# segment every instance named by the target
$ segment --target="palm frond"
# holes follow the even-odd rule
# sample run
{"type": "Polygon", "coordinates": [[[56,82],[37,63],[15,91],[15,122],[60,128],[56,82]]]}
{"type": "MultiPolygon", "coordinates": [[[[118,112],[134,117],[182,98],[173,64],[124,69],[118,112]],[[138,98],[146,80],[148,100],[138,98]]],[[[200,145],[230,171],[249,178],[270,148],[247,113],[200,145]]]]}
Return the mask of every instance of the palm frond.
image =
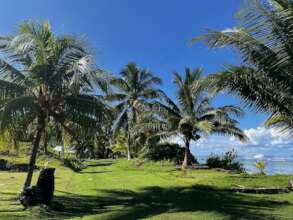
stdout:
{"type": "Polygon", "coordinates": [[[102,101],[97,99],[97,98],[92,96],[86,95],[75,95],[73,96],[66,96],[64,99],[64,112],[69,119],[79,124],[84,123],[86,124],[84,120],[86,119],[88,120],[87,122],[93,121],[92,122],[94,123],[89,123],[89,125],[96,126],[100,123],[104,121],[107,117],[108,110],[102,101]]]}
{"type": "Polygon", "coordinates": [[[37,115],[38,107],[35,102],[35,101],[32,97],[28,96],[21,96],[9,100],[3,105],[3,109],[1,112],[1,129],[3,130],[12,124],[16,122],[19,118],[23,118],[34,117],[33,115],[37,115]]]}
{"type": "Polygon", "coordinates": [[[212,132],[216,134],[222,135],[226,135],[235,137],[239,139],[239,140],[243,142],[247,142],[249,140],[248,138],[242,130],[238,128],[234,125],[228,124],[224,124],[220,125],[218,124],[213,126],[213,130],[212,132]]]}

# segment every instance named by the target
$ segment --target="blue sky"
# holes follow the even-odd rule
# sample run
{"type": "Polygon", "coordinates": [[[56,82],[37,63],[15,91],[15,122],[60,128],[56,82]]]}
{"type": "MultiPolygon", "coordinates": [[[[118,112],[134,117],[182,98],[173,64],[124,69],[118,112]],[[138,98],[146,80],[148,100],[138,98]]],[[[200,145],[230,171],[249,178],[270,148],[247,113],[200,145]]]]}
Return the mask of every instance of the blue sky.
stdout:
{"type": "MultiPolygon", "coordinates": [[[[196,67],[203,67],[206,73],[213,73],[222,68],[225,63],[239,63],[239,56],[228,49],[212,50],[199,43],[191,45],[189,40],[202,33],[207,29],[221,30],[232,27],[238,23],[234,16],[241,4],[241,0],[28,0],[24,1],[18,0],[1,0],[2,9],[0,15],[0,35],[12,34],[16,30],[17,24],[26,20],[35,19],[40,21],[49,20],[54,31],[59,34],[66,34],[82,36],[89,44],[96,56],[96,64],[114,74],[118,73],[124,65],[130,61],[135,61],[139,66],[149,69],[163,79],[164,83],[163,88],[169,96],[174,97],[174,87],[172,83],[172,72],[176,71],[183,72],[185,66],[196,67]]],[[[246,116],[240,120],[240,126],[250,138],[252,142],[246,145],[242,145],[228,137],[219,137],[213,136],[207,139],[202,139],[198,144],[193,144],[192,151],[198,157],[207,155],[211,152],[222,152],[235,147],[241,156],[260,154],[266,156],[271,155],[282,158],[286,155],[291,158],[293,154],[293,138],[280,138],[278,132],[272,129],[266,129],[258,126],[265,120],[265,115],[246,110],[246,116]]],[[[240,104],[239,100],[226,95],[221,95],[215,99],[215,105],[234,104],[240,104]]]]}
{"type": "MultiPolygon", "coordinates": [[[[207,29],[214,29],[221,30],[237,24],[234,14],[241,5],[241,0],[226,0],[222,1],[208,0],[147,0],[143,1],[131,0],[30,0],[24,1],[8,0],[2,0],[2,11],[0,15],[0,34],[12,34],[18,23],[30,19],[49,20],[54,31],[60,34],[70,34],[82,36],[87,41],[97,57],[96,64],[115,74],[129,61],[135,61],[139,66],[149,69],[163,79],[164,83],[163,88],[169,96],[174,97],[174,87],[172,83],[172,75],[173,71],[183,72],[185,66],[196,67],[203,67],[206,73],[212,73],[222,68],[224,64],[239,62],[236,54],[227,49],[213,50],[206,48],[202,43],[190,44],[190,40],[207,29]]],[[[240,127],[244,129],[256,127],[264,121],[264,115],[247,111],[246,116],[240,120],[240,127]]],[[[222,95],[215,99],[215,105],[232,104],[240,104],[237,99],[222,95]]]]}

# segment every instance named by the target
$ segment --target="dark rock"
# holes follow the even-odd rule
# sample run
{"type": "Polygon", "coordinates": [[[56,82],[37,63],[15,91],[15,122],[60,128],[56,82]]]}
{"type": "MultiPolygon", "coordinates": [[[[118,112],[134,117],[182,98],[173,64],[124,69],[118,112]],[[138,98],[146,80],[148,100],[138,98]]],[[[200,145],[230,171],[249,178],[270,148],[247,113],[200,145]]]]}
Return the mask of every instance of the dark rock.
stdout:
{"type": "Polygon", "coordinates": [[[49,205],[52,199],[53,199],[54,187],[54,176],[55,168],[49,168],[45,169],[42,169],[40,173],[40,175],[37,182],[37,188],[40,192],[42,200],[41,203],[48,205],[49,205]]]}
{"type": "Polygon", "coordinates": [[[22,205],[26,208],[30,206],[33,206],[41,204],[50,205],[51,202],[53,198],[54,192],[54,176],[55,168],[47,168],[41,170],[36,186],[28,187],[23,190],[20,196],[20,201],[22,205]]]}
{"type": "Polygon", "coordinates": [[[8,161],[4,159],[0,159],[0,170],[7,170],[7,167],[8,161]]]}

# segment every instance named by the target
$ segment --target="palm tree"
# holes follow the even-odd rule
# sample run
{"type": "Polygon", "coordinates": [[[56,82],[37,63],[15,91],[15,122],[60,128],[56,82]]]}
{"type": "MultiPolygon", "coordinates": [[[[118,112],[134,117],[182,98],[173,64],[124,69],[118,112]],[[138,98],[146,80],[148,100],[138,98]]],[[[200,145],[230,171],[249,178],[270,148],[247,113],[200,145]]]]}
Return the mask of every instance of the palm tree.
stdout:
{"type": "Polygon", "coordinates": [[[94,95],[89,95],[89,92],[94,92],[95,89],[94,84],[105,85],[105,81],[100,71],[95,69],[91,56],[88,51],[76,38],[70,37],[55,37],[48,22],[40,23],[30,22],[19,25],[17,35],[10,37],[1,37],[1,44],[0,48],[2,53],[0,64],[1,79],[0,80],[0,99],[1,111],[0,113],[1,131],[21,121],[26,127],[31,126],[34,131],[34,136],[32,142],[32,149],[29,164],[29,170],[24,184],[24,188],[30,186],[38,150],[42,136],[46,129],[47,123],[53,120],[74,137],[74,133],[68,124],[77,124],[81,126],[92,127],[99,127],[101,122],[107,117],[107,109],[101,101],[94,95]]]}
{"type": "Polygon", "coordinates": [[[202,69],[196,69],[192,71],[188,68],[185,69],[185,76],[183,79],[179,73],[175,73],[175,78],[174,82],[177,87],[177,96],[178,104],[174,103],[171,99],[165,96],[165,103],[163,104],[159,102],[153,102],[153,109],[161,117],[145,126],[146,127],[162,131],[156,134],[164,137],[177,136],[181,136],[184,142],[185,152],[184,160],[182,166],[184,169],[188,167],[190,160],[189,161],[190,153],[190,145],[191,141],[197,141],[205,134],[213,134],[232,135],[244,141],[248,138],[245,135],[237,126],[237,121],[230,117],[233,116],[241,116],[243,113],[240,108],[232,105],[229,105],[217,108],[211,107],[212,97],[207,94],[207,90],[209,85],[208,80],[201,78],[202,74],[202,69]]]}
{"type": "Polygon", "coordinates": [[[293,66],[293,34],[292,30],[293,24],[293,2],[290,0],[255,0],[248,1],[248,5],[239,14],[241,25],[234,28],[221,31],[210,31],[205,34],[194,39],[194,41],[203,40],[211,47],[224,47],[226,46],[236,48],[242,58],[242,64],[238,65],[231,65],[225,70],[218,74],[211,75],[215,82],[215,85],[220,89],[226,89],[231,93],[241,97],[248,106],[252,107],[258,111],[264,111],[272,114],[265,125],[281,126],[286,131],[293,129],[293,76],[292,72],[293,66]]]}
{"type": "Polygon", "coordinates": [[[127,157],[129,161],[131,158],[131,141],[132,137],[130,129],[133,128],[137,121],[138,114],[142,111],[148,101],[155,99],[160,97],[161,91],[154,87],[161,84],[161,79],[155,76],[147,70],[138,68],[136,64],[130,61],[123,69],[120,73],[121,77],[116,77],[111,80],[111,84],[115,87],[115,91],[105,97],[109,101],[114,101],[115,107],[117,114],[117,118],[115,122],[113,128],[115,134],[118,130],[124,129],[124,133],[128,135],[127,139],[129,142],[127,145],[127,157]]]}

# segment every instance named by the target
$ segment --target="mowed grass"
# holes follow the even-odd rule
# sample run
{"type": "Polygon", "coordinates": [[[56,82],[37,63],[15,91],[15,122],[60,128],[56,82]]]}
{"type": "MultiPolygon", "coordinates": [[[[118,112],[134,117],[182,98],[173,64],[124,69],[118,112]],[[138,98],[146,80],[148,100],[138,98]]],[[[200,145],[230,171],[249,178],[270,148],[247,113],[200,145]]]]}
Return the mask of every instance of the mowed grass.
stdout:
{"type": "MultiPolygon", "coordinates": [[[[0,172],[0,219],[127,219],[168,219],[172,220],[187,219],[293,219],[293,193],[270,195],[239,194],[226,191],[231,185],[258,186],[287,186],[288,182],[293,176],[280,175],[272,176],[240,175],[211,170],[205,171],[190,171],[186,174],[176,170],[169,163],[147,163],[138,167],[134,166],[132,162],[121,160],[101,160],[87,162],[89,167],[78,173],[74,172],[67,168],[63,167],[59,161],[52,159],[49,166],[56,167],[56,178],[54,210],[49,211],[41,207],[24,210],[17,200],[17,193],[19,193],[25,177],[25,173],[0,172]]],[[[44,162],[39,159],[39,165],[44,162]]],[[[39,176],[36,171],[34,177],[39,176]]]]}

